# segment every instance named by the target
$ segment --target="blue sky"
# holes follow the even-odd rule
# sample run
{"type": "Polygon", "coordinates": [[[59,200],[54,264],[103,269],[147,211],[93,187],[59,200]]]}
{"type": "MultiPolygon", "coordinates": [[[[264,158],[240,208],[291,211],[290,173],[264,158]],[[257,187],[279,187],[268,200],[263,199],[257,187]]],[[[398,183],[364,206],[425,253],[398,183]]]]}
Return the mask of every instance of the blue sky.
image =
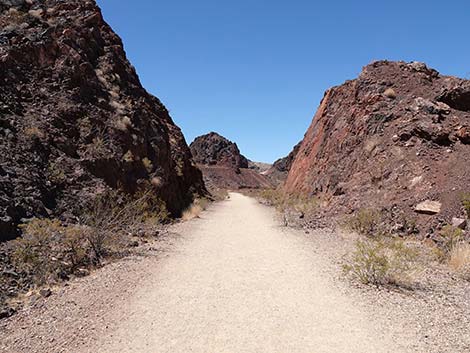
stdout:
{"type": "Polygon", "coordinates": [[[270,162],[287,154],[303,136],[326,89],[357,76],[363,66],[376,59],[423,61],[445,74],[470,78],[470,47],[468,43],[470,12],[470,2],[462,0],[450,1],[403,1],[360,1],[268,0],[197,1],[177,0],[98,0],[106,19],[123,40],[128,57],[136,68],[143,85],[166,105],[175,121],[182,129],[189,144],[197,136],[214,130],[237,142],[242,152],[252,160],[270,162]]]}

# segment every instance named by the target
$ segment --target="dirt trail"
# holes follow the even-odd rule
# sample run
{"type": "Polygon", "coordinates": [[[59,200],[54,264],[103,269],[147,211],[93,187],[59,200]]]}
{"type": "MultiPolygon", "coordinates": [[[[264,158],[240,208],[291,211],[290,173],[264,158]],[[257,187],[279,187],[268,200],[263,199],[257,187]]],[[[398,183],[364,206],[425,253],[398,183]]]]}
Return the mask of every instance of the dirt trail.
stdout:
{"type": "Polygon", "coordinates": [[[180,224],[173,228],[180,236],[173,235],[148,245],[154,250],[147,256],[135,256],[110,264],[87,277],[71,281],[66,287],[58,288],[50,298],[40,298],[13,317],[0,324],[0,352],[159,352],[202,352],[206,353],[273,352],[307,352],[311,353],[334,352],[416,352],[416,335],[407,323],[409,316],[399,319],[394,313],[401,305],[393,305],[387,314],[375,298],[365,300],[338,278],[337,259],[329,249],[340,247],[342,243],[328,244],[328,234],[318,233],[309,235],[277,225],[274,210],[259,204],[253,199],[233,193],[230,200],[215,204],[198,219],[180,224]]]}
{"type": "Polygon", "coordinates": [[[205,214],[202,219],[193,222],[193,231],[189,239],[161,265],[121,310],[127,313],[115,330],[88,349],[95,352],[319,352],[397,352],[390,339],[383,337],[366,315],[349,299],[339,293],[322,272],[318,262],[323,260],[313,257],[305,238],[291,237],[274,223],[272,212],[251,199],[239,194],[231,194],[231,199],[205,214]]]}

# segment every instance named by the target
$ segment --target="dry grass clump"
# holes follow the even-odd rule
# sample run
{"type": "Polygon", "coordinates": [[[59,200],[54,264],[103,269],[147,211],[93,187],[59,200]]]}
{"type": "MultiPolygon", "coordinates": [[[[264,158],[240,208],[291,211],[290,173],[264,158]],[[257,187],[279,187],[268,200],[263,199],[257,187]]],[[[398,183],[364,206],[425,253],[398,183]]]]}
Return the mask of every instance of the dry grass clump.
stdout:
{"type": "Polygon", "coordinates": [[[384,91],[384,96],[388,97],[386,98],[394,99],[398,96],[397,95],[394,89],[393,88],[389,88],[384,91]]]}
{"type": "Polygon", "coordinates": [[[198,218],[200,214],[201,214],[203,210],[201,206],[200,205],[192,204],[192,205],[187,208],[187,209],[183,211],[182,216],[182,220],[185,221],[192,220],[190,219],[198,218]]]}
{"type": "Polygon", "coordinates": [[[358,240],[355,246],[355,250],[343,265],[343,270],[354,279],[362,283],[362,284],[380,286],[389,285],[409,287],[411,285],[417,266],[418,252],[408,245],[402,239],[384,238],[358,240]]]}
{"type": "Polygon", "coordinates": [[[110,142],[108,137],[104,133],[100,133],[92,139],[91,143],[86,145],[84,153],[87,158],[94,159],[107,158],[109,155],[111,150],[110,147],[110,142]]]}
{"type": "Polygon", "coordinates": [[[462,242],[453,247],[449,255],[449,266],[455,271],[459,273],[466,279],[470,280],[470,244],[462,242]]]}
{"type": "Polygon", "coordinates": [[[195,218],[199,218],[200,214],[205,210],[206,210],[210,202],[208,199],[204,198],[198,198],[185,210],[183,212],[181,217],[183,221],[187,221],[195,218]]]}
{"type": "Polygon", "coordinates": [[[440,230],[439,235],[438,241],[434,250],[435,255],[440,262],[444,262],[448,261],[450,255],[453,249],[458,245],[464,240],[464,233],[461,229],[454,227],[450,225],[446,225],[440,230]]]}

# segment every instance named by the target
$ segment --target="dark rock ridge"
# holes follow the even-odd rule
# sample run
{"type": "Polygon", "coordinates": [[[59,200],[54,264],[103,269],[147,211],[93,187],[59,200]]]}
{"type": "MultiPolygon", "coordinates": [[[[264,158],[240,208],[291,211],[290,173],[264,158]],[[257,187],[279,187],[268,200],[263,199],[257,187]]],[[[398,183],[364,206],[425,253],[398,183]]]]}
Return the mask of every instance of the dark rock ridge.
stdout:
{"type": "Polygon", "coordinates": [[[322,197],[325,212],[331,214],[350,212],[363,207],[385,209],[392,214],[400,214],[417,222],[420,228],[431,232],[445,222],[450,223],[452,217],[463,216],[461,194],[470,191],[470,81],[443,75],[421,63],[379,61],[366,66],[358,78],[327,91],[293,162],[284,188],[291,193],[301,192],[322,197]],[[433,201],[442,204],[438,213],[431,215],[418,212],[416,206],[424,201],[433,201]]]}
{"type": "Polygon", "coordinates": [[[129,193],[151,185],[175,216],[190,202],[194,194],[204,193],[204,186],[201,173],[192,163],[191,154],[180,130],[173,122],[163,104],[144,90],[133,67],[127,60],[121,40],[104,21],[101,13],[94,1],[72,0],[68,1],[52,0],[37,1],[0,0],[0,240],[17,235],[17,224],[32,217],[74,217],[83,204],[107,188],[121,189],[129,193]]]}
{"type": "Polygon", "coordinates": [[[197,137],[190,145],[190,147],[194,160],[197,164],[213,166],[221,166],[235,168],[248,168],[248,160],[240,152],[237,144],[229,140],[215,132],[211,132],[205,135],[197,137]]]}
{"type": "Polygon", "coordinates": [[[205,183],[210,190],[219,188],[226,189],[261,188],[269,188],[273,186],[270,180],[253,168],[253,163],[250,163],[247,158],[241,154],[237,145],[215,132],[198,137],[190,144],[190,148],[195,161],[203,173],[205,183]]]}

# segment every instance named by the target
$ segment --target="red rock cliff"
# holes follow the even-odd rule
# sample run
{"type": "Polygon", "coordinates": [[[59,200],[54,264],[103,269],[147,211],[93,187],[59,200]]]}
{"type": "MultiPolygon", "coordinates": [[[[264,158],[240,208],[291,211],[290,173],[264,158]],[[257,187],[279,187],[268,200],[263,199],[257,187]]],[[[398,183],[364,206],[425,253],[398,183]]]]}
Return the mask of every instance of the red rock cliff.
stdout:
{"type": "Polygon", "coordinates": [[[284,189],[291,193],[301,192],[313,195],[321,195],[327,210],[334,212],[341,210],[347,212],[363,207],[394,209],[417,218],[423,223],[429,223],[429,218],[414,213],[416,204],[427,199],[442,203],[442,211],[432,219],[436,221],[450,220],[452,216],[462,215],[460,195],[470,190],[470,81],[444,76],[420,63],[412,63],[379,61],[366,66],[358,78],[327,91],[303,140],[290,170],[284,189]]]}

